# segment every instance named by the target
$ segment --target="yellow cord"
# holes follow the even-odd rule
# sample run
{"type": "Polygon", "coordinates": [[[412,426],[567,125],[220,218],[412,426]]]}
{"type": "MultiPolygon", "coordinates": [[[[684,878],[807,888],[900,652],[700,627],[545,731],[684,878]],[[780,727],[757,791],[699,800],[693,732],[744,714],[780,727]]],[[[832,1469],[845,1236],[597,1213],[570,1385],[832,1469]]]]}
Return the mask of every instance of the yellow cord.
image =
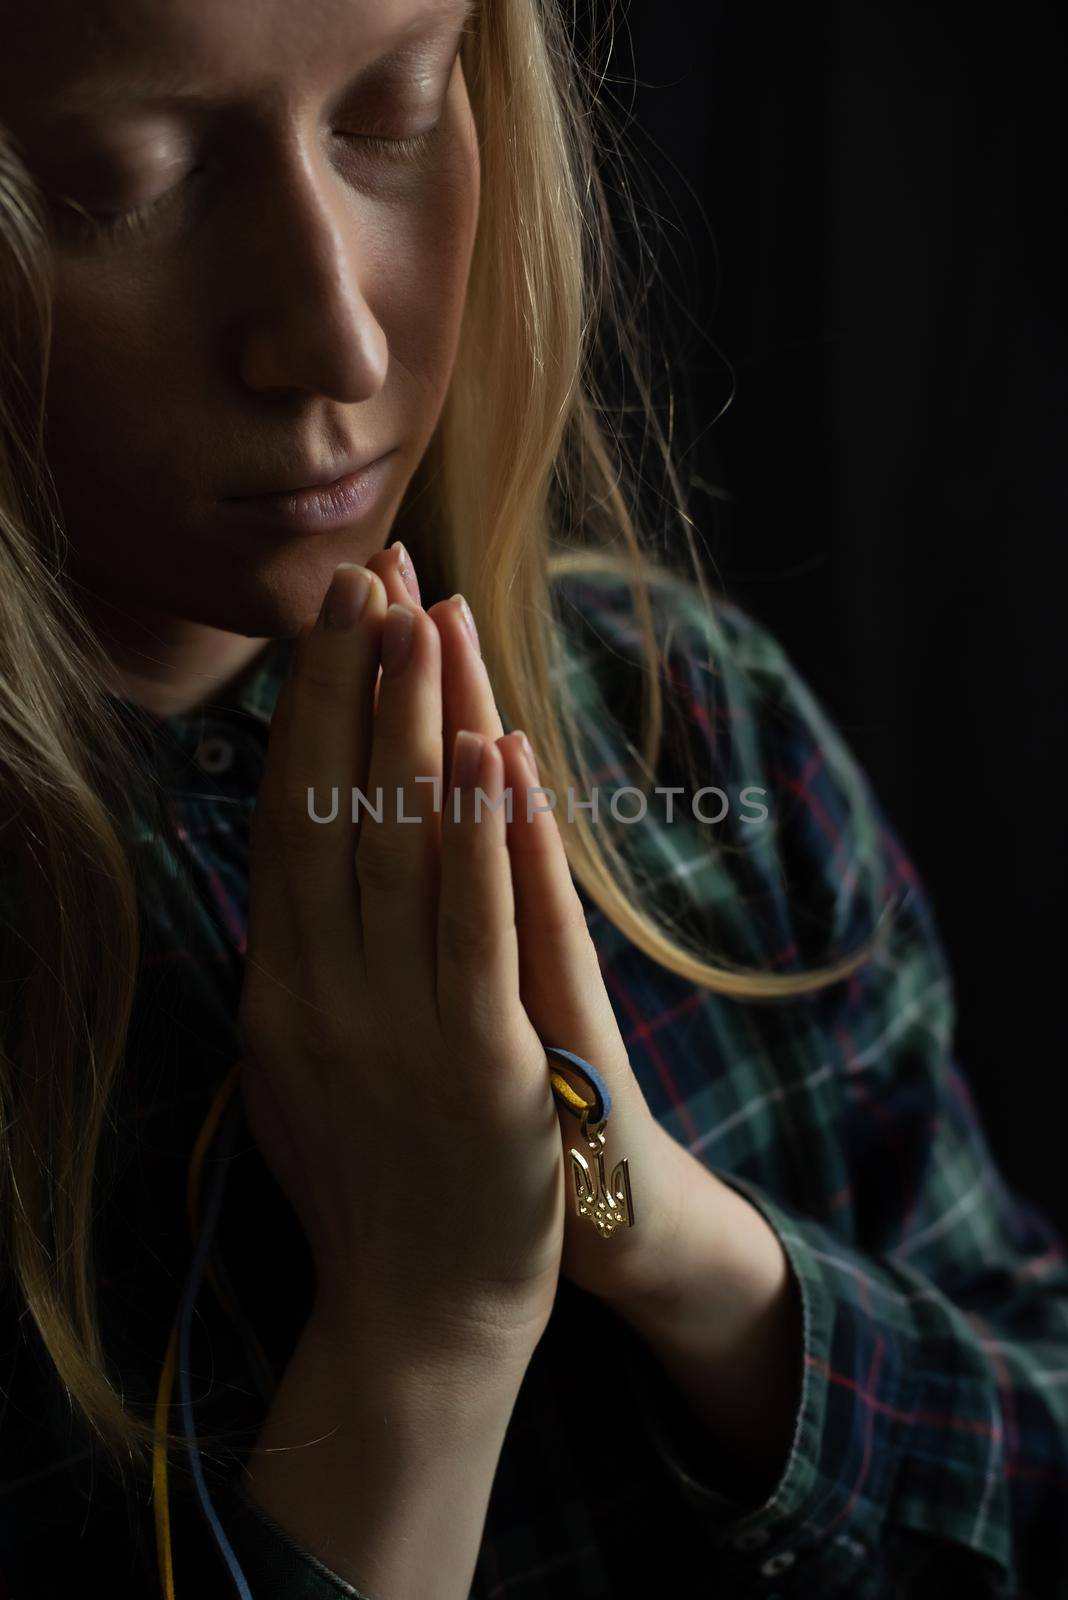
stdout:
{"type": "MultiPolygon", "coordinates": [[[[180,1307],[172,1325],[158,1389],[154,1417],[153,1474],[153,1497],[157,1555],[164,1600],[175,1600],[169,1503],[168,1466],[165,1438],[175,1373],[180,1307]]],[[[192,1152],[187,1181],[187,1212],[191,1241],[195,1249],[199,1213],[202,1170],[207,1151],[226,1107],[238,1086],[241,1064],[240,1060],[229,1072],[217,1092],[199,1133],[192,1152]]],[[[578,1117],[593,1104],[578,1094],[558,1071],[550,1071],[550,1080],[554,1090],[578,1117]]],[[[236,1324],[240,1317],[233,1297],[223,1291],[209,1265],[205,1272],[226,1312],[236,1324]]],[[[265,1368],[270,1371],[269,1363],[261,1345],[255,1341],[265,1368]]]]}
{"type": "Polygon", "coordinates": [[[559,1071],[550,1070],[550,1081],[553,1088],[566,1102],[576,1116],[581,1116],[582,1112],[590,1108],[594,1102],[586,1100],[575,1091],[559,1071]]]}
{"type": "Polygon", "coordinates": [[[154,1420],[153,1477],[153,1494],[157,1555],[165,1600],[175,1600],[172,1560],[166,1450],[162,1441],[167,1429],[167,1416],[173,1384],[177,1342],[177,1323],[172,1327],[157,1396],[154,1420]]]}

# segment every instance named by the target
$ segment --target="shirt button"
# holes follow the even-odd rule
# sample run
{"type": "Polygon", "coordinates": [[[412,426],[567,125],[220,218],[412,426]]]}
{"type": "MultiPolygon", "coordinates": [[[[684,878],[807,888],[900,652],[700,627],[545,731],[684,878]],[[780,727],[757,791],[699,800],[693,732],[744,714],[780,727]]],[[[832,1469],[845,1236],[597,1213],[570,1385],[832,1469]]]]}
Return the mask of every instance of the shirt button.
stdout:
{"type": "Polygon", "coordinates": [[[796,1557],[794,1551],[784,1550],[767,1559],[762,1565],[760,1570],[764,1576],[773,1577],[786,1570],[795,1563],[796,1557]]]}
{"type": "Polygon", "coordinates": [[[770,1534],[768,1530],[763,1528],[755,1528],[739,1533],[733,1541],[733,1548],[739,1551],[746,1552],[761,1548],[769,1542],[770,1534]]]}
{"type": "Polygon", "coordinates": [[[228,770],[233,763],[234,753],[231,741],[221,736],[211,736],[201,741],[197,749],[195,758],[199,767],[208,774],[218,775],[228,770]]]}

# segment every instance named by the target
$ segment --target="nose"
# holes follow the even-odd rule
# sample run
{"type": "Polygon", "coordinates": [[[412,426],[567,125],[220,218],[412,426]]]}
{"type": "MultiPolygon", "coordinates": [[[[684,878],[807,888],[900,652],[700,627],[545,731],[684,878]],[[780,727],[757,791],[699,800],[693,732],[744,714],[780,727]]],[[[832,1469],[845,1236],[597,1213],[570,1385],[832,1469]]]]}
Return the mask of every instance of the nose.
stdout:
{"type": "Polygon", "coordinates": [[[246,307],[240,351],[241,376],[248,386],[256,390],[297,389],[349,403],[373,396],[385,383],[388,360],[387,337],[365,296],[362,281],[365,271],[353,198],[323,153],[306,147],[290,149],[285,162],[259,174],[256,224],[243,232],[246,246],[252,241],[251,258],[242,263],[254,307],[246,307]]]}

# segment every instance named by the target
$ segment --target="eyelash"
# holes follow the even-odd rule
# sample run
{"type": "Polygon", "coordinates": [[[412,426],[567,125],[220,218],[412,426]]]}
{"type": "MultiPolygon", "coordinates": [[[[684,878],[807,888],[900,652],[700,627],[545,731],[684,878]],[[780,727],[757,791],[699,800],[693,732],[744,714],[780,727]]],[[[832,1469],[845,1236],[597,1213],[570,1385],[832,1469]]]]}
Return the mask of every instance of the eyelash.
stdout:
{"type": "MultiPolygon", "coordinates": [[[[73,224],[80,237],[134,237],[142,235],[149,229],[157,214],[173,203],[184,187],[184,182],[180,182],[159,197],[141,206],[112,213],[93,212],[72,201],[65,202],[73,214],[73,224]]],[[[428,151],[438,131],[436,126],[422,133],[397,139],[368,135],[342,135],[357,141],[363,146],[398,163],[418,163],[428,151]]],[[[199,175],[204,167],[194,167],[186,179],[199,175]]]]}

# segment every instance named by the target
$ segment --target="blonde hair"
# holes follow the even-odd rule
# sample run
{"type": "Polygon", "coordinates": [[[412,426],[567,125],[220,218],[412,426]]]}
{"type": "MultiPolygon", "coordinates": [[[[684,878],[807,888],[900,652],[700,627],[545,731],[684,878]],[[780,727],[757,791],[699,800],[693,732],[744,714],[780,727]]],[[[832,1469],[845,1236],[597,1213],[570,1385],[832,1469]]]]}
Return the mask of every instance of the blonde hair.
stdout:
{"type": "MultiPolygon", "coordinates": [[[[106,659],[62,583],[64,531],[42,444],[51,326],[49,232],[40,198],[25,166],[0,128],[0,289],[6,317],[0,337],[0,762],[3,883],[25,913],[0,927],[5,980],[0,989],[0,1214],[4,1261],[73,1410],[118,1461],[146,1464],[152,1420],[134,1415],[108,1375],[98,1324],[91,1248],[94,1195],[131,1015],[139,944],[138,883],[124,840],[124,818],[158,800],[105,693],[106,659]]],[[[484,0],[463,44],[463,64],[481,151],[481,206],[459,352],[440,421],[397,522],[436,592],[464,591],[472,605],[499,704],[536,744],[544,782],[559,792],[582,784],[568,751],[581,748],[565,697],[554,692],[553,578],[583,569],[614,573],[632,590],[645,664],[641,737],[644,766],[654,773],[665,721],[650,585],[680,576],[652,557],[639,534],[622,444],[603,425],[596,376],[597,340],[608,330],[648,399],[638,350],[619,306],[621,270],[599,176],[587,76],[552,0],[484,0]],[[582,540],[569,539],[555,496],[582,540]]],[[[810,993],[857,968],[869,951],[816,971],[781,976],[712,962],[642,902],[625,860],[610,839],[581,813],[561,824],[573,873],[608,918],[650,958],[696,984],[744,1000],[810,993]]],[[[668,473],[696,593],[711,604],[668,446],[649,402],[648,429],[668,473]]]]}

